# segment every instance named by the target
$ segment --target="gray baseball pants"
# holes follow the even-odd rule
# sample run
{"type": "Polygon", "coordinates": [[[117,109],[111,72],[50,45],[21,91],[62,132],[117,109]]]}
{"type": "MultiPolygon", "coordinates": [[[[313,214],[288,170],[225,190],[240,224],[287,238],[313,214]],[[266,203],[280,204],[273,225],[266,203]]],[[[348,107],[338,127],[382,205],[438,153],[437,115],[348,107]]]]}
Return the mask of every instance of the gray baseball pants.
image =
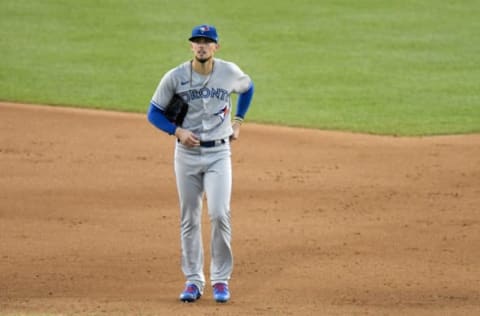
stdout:
{"type": "Polygon", "coordinates": [[[187,282],[196,284],[202,293],[205,285],[205,277],[203,269],[204,261],[201,220],[204,194],[206,195],[207,206],[211,229],[211,246],[210,279],[212,285],[219,282],[228,283],[233,269],[233,258],[231,246],[231,223],[230,206],[232,183],[231,152],[229,143],[209,148],[199,147],[189,148],[177,142],[175,153],[175,171],[180,205],[181,223],[182,270],[186,278],[187,282]]]}

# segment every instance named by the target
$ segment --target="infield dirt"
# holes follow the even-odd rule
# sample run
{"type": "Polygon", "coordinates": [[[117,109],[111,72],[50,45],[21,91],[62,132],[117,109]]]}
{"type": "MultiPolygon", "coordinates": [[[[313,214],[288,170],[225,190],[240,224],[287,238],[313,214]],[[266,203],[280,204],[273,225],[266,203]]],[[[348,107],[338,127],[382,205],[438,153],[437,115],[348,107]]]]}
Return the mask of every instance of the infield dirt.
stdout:
{"type": "MultiPolygon", "coordinates": [[[[224,305],[214,304],[210,288],[194,305],[177,301],[184,281],[180,268],[179,211],[172,160],[175,139],[151,127],[144,115],[53,107],[0,103],[0,315],[480,315],[480,135],[446,136],[408,138],[365,135],[260,125],[245,123],[239,141],[233,143],[234,190],[232,204],[233,240],[235,267],[231,283],[232,301],[224,305]]],[[[209,262],[209,222],[205,211],[203,222],[207,277],[209,262]]]]}

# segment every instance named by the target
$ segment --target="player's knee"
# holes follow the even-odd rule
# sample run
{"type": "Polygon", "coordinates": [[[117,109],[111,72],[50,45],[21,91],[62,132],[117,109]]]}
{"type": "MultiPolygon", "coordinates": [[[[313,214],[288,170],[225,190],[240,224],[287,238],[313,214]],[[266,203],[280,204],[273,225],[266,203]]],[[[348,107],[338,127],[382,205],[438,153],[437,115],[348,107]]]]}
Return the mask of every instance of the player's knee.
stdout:
{"type": "Polygon", "coordinates": [[[189,220],[184,219],[181,223],[181,227],[182,233],[187,234],[191,232],[200,230],[200,222],[201,221],[188,219],[189,220]]]}
{"type": "Polygon", "coordinates": [[[211,212],[210,216],[210,220],[212,224],[228,225],[230,222],[230,212],[228,211],[220,211],[218,212],[211,212]]]}

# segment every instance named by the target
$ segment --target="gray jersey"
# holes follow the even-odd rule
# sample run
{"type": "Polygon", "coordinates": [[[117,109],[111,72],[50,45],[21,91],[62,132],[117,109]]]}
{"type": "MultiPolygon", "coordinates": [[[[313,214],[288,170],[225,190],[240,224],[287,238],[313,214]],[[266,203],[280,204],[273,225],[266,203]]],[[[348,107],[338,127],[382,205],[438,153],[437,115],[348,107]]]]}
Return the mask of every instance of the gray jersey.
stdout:
{"type": "Polygon", "coordinates": [[[215,58],[212,72],[208,76],[201,75],[192,70],[190,61],[184,63],[166,73],[160,82],[152,98],[152,103],[160,109],[164,111],[166,105],[175,93],[183,97],[189,104],[189,109],[183,123],[182,128],[188,129],[196,135],[203,141],[215,140],[229,137],[233,132],[231,124],[231,93],[235,93],[239,94],[247,91],[251,84],[251,79],[234,63],[215,58]]]}

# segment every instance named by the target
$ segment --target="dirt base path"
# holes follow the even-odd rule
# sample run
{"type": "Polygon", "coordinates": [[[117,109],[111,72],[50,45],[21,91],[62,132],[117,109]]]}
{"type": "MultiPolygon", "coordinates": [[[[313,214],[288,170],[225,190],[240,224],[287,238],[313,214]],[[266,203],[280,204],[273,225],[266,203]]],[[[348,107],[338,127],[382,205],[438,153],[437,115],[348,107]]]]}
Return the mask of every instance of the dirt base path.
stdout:
{"type": "MultiPolygon", "coordinates": [[[[182,304],[177,299],[184,282],[180,267],[179,222],[176,190],[172,164],[174,139],[154,129],[143,115],[2,103],[0,109],[0,314],[7,315],[384,315],[480,315],[480,135],[413,138],[384,137],[245,124],[239,141],[233,145],[234,185],[232,207],[235,268],[231,283],[232,301],[224,305],[214,304],[210,289],[196,304],[182,304]]],[[[204,211],[204,243],[208,245],[209,225],[204,211]]]]}

